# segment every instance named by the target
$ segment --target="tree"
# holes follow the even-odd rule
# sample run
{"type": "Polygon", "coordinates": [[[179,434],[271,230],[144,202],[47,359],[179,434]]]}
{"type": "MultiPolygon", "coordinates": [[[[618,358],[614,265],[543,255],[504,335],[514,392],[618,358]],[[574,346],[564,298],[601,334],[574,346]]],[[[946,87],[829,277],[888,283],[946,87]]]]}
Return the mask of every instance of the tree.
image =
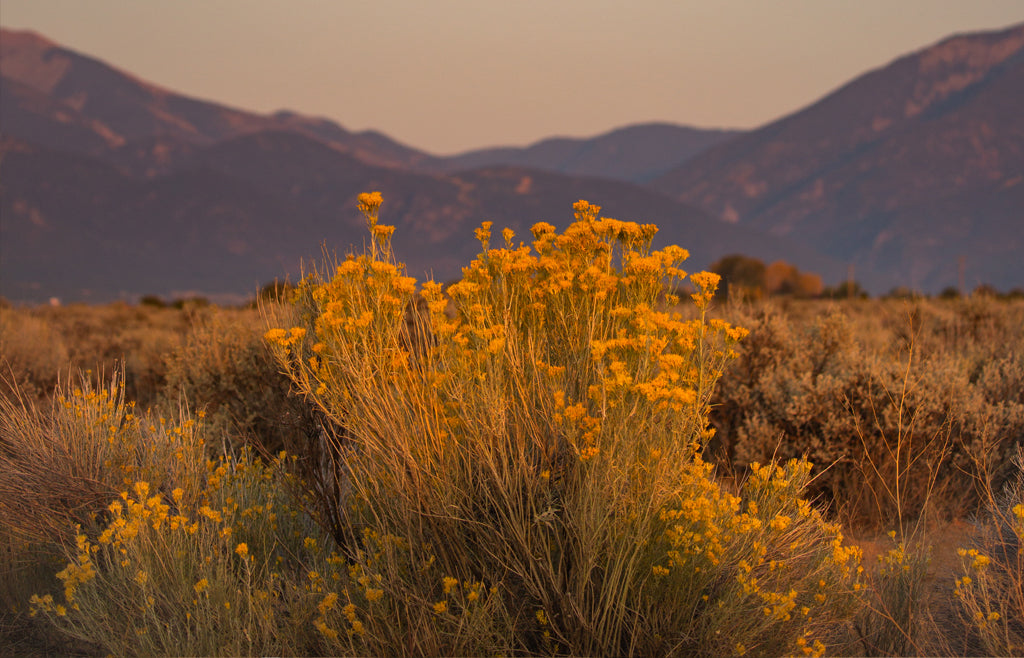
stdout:
{"type": "Polygon", "coordinates": [[[766,289],[765,274],[765,266],[763,262],[757,259],[738,254],[732,254],[721,258],[711,265],[710,270],[723,278],[719,288],[719,293],[723,299],[743,299],[752,300],[761,298],[765,293],[766,289]]]}

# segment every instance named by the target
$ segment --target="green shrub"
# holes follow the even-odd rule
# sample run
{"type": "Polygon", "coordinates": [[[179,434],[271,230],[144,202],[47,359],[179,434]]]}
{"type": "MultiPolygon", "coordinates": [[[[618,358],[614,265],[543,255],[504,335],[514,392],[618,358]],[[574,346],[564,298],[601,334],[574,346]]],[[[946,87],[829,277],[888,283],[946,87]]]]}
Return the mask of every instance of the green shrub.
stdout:
{"type": "MultiPolygon", "coordinates": [[[[288,476],[281,459],[268,465],[254,460],[244,450],[240,459],[224,458],[211,462],[201,473],[182,471],[184,477],[169,479],[157,490],[141,479],[127,488],[104,511],[105,522],[91,532],[81,531],[68,554],[69,563],[57,575],[63,586],[63,593],[36,595],[31,598],[33,614],[42,614],[67,636],[90,643],[116,655],[195,655],[324,654],[324,645],[309,634],[324,587],[324,577],[347,582],[341,558],[324,550],[330,541],[291,498],[296,484],[288,476]]],[[[204,451],[200,445],[175,457],[184,463],[203,458],[204,451]]]]}

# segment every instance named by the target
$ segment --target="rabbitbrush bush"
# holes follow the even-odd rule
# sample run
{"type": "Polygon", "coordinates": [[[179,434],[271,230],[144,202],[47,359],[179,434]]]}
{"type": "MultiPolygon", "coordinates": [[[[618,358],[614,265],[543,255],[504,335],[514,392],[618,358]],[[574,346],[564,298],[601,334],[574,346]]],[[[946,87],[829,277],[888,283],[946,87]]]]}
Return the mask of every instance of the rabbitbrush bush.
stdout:
{"type": "MultiPolygon", "coordinates": [[[[266,463],[244,451],[236,457],[224,454],[210,460],[202,422],[183,410],[179,421],[136,414],[133,406],[125,401],[117,380],[102,388],[93,387],[85,377],[80,386],[66,392],[59,388],[50,411],[0,400],[0,516],[4,530],[23,540],[20,560],[63,550],[67,564],[56,573],[57,592],[48,587],[23,601],[65,635],[113,655],[188,655],[321,654],[330,652],[315,636],[310,639],[325,581],[344,586],[348,577],[342,558],[328,550],[331,541],[304,511],[300,486],[289,473],[294,469],[284,455],[266,463]]],[[[17,575],[8,563],[0,574],[17,575]]]]}
{"type": "Polygon", "coordinates": [[[710,436],[706,416],[713,387],[744,331],[706,316],[718,279],[708,272],[691,275],[697,319],[685,321],[670,309],[680,301],[662,292],[686,275],[679,267],[688,254],[678,247],[650,251],[656,227],[597,217],[600,209],[582,200],[574,206],[576,221],[560,234],[546,222],[534,225],[532,249],[503,230],[504,247],[492,248],[489,222],[476,231],[484,249],[447,291],[431,280],[418,286],[393,259],[390,244],[393,227],[378,224],[379,193],[359,196],[372,237],[369,250],[306,277],[296,289],[294,308],[273,318],[266,336],[295,386],[341,430],[325,437],[322,454],[305,457],[332,466],[337,500],[322,502],[321,509],[334,509],[353,588],[341,582],[321,599],[315,625],[333,653],[414,654],[546,653],[588,655],[822,654],[835,623],[851,614],[859,584],[859,553],[800,496],[811,467],[800,460],[754,467],[736,496],[723,488],[700,455],[710,436]]]}
{"type": "Polygon", "coordinates": [[[962,650],[1002,656],[1024,656],[1024,449],[1018,448],[1012,462],[1015,474],[1000,493],[987,487],[987,503],[985,513],[978,522],[978,530],[973,547],[958,549],[963,569],[954,586],[954,595],[959,616],[968,632],[964,634],[968,644],[962,650]]]}

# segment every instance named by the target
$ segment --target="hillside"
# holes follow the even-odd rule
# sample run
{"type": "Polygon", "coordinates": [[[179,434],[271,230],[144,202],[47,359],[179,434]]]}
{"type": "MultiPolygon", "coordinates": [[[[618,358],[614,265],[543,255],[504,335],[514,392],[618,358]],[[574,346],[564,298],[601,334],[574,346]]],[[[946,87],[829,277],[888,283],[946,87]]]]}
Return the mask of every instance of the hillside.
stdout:
{"type": "Polygon", "coordinates": [[[608,216],[660,224],[659,244],[673,242],[690,249],[697,269],[728,253],[743,253],[769,262],[782,259],[837,283],[853,264],[856,278],[876,294],[901,285],[932,292],[957,283],[961,262],[968,288],[986,282],[1004,290],[1023,284],[1024,217],[1024,25],[997,32],[954,37],[856,79],[809,107],[753,132],[734,134],[659,124],[630,126],[585,140],[550,139],[523,149],[490,149],[442,159],[405,146],[378,132],[349,132],[336,123],[284,111],[266,116],[182,96],[29,33],[2,31],[0,44],[0,294],[16,301],[132,299],[144,294],[200,294],[226,300],[247,297],[263,282],[299,272],[326,248],[343,252],[364,242],[364,230],[354,206],[358,192],[380,189],[386,197],[382,220],[399,225],[394,246],[413,272],[450,280],[477,251],[472,229],[485,219],[512,228],[525,240],[534,221],[567,224],[572,203],[582,197],[603,206],[608,216]],[[646,185],[637,184],[673,166],[646,185]]]}
{"type": "MultiPolygon", "coordinates": [[[[322,249],[341,252],[362,246],[366,232],[354,204],[359,192],[379,189],[385,197],[382,221],[398,225],[395,250],[417,276],[430,272],[439,279],[454,279],[479,249],[472,230],[484,219],[513,228],[522,239],[529,239],[529,227],[540,219],[564,227],[571,219],[571,203],[584,198],[604,206],[608,215],[660,224],[659,244],[677,242],[695,253],[693,267],[704,267],[721,255],[739,250],[768,260],[785,259],[834,279],[842,275],[842,265],[791,241],[720,223],[693,207],[631,183],[517,167],[488,167],[448,173],[429,170],[436,159],[374,132],[350,133],[335,123],[286,112],[263,116],[179,95],[29,33],[4,31],[0,36],[3,110],[0,128],[0,294],[15,302],[132,300],[146,294],[173,296],[199,294],[223,301],[239,301],[252,295],[261,284],[282,276],[299,277],[302,267],[320,258],[322,249]]],[[[638,156],[632,166],[646,168],[638,156]]]]}
{"type": "Polygon", "coordinates": [[[0,146],[0,177],[4,182],[0,213],[4,217],[2,246],[3,294],[14,301],[42,301],[54,295],[65,300],[101,301],[150,294],[173,296],[200,294],[226,302],[250,297],[261,283],[287,275],[297,280],[302,260],[309,264],[321,256],[321,245],[341,253],[364,244],[365,226],[354,205],[359,192],[374,189],[385,194],[381,220],[398,225],[393,246],[412,274],[450,281],[480,249],[472,230],[485,219],[514,229],[518,237],[530,241],[529,226],[543,220],[564,228],[572,218],[572,203],[581,198],[602,202],[608,215],[659,223],[658,244],[679,243],[695,254],[692,267],[706,267],[714,257],[738,248],[768,259],[787,259],[821,271],[840,272],[840,265],[781,240],[715,221],[695,209],[628,183],[561,175],[518,168],[480,169],[449,177],[368,165],[309,137],[287,132],[265,132],[242,136],[190,152],[168,172],[147,179],[128,176],[115,167],[86,156],[73,156],[7,138],[0,146]]]}
{"type": "Polygon", "coordinates": [[[1003,31],[956,36],[863,75],[805,109],[711,149],[651,183],[654,188],[730,222],[781,236],[797,236],[829,255],[854,263],[858,274],[878,291],[888,281],[930,291],[957,284],[957,259],[964,257],[967,286],[986,282],[1002,288],[1024,285],[1024,262],[1017,256],[1024,247],[1024,24],[1003,31]]]}
{"type": "Polygon", "coordinates": [[[523,148],[509,147],[477,150],[437,160],[429,166],[441,171],[455,171],[486,166],[505,165],[542,169],[565,174],[602,177],[645,183],[681,165],[699,153],[739,135],[741,131],[701,129],[671,124],[650,123],[624,127],[592,138],[549,138],[523,148]]]}
{"type": "Polygon", "coordinates": [[[133,148],[135,144],[158,137],[170,142],[203,145],[264,130],[290,130],[311,136],[373,165],[408,166],[430,156],[374,132],[353,133],[328,120],[306,117],[290,112],[261,115],[185,96],[141,80],[93,58],[68,50],[33,32],[2,30],[0,37],[0,96],[3,100],[0,131],[52,148],[104,156],[104,149],[133,148]]]}

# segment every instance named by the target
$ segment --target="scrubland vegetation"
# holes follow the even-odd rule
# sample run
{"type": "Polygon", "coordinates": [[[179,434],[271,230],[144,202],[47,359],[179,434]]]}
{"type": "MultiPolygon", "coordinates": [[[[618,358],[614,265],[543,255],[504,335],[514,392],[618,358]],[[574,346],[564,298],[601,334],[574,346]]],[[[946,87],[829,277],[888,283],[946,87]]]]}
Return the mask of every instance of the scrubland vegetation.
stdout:
{"type": "Polygon", "coordinates": [[[685,250],[649,248],[656,227],[600,218],[597,206],[578,202],[575,222],[562,233],[538,223],[528,246],[506,231],[495,248],[488,223],[477,230],[482,252],[456,284],[418,283],[405,275],[390,250],[391,227],[378,223],[379,196],[359,198],[371,234],[367,252],[323,265],[280,299],[271,295],[256,309],[128,307],[2,310],[0,328],[4,372],[0,404],[0,641],[15,653],[229,655],[1024,655],[1024,303],[977,296],[959,299],[715,302],[718,275],[684,272],[685,250]]]}

